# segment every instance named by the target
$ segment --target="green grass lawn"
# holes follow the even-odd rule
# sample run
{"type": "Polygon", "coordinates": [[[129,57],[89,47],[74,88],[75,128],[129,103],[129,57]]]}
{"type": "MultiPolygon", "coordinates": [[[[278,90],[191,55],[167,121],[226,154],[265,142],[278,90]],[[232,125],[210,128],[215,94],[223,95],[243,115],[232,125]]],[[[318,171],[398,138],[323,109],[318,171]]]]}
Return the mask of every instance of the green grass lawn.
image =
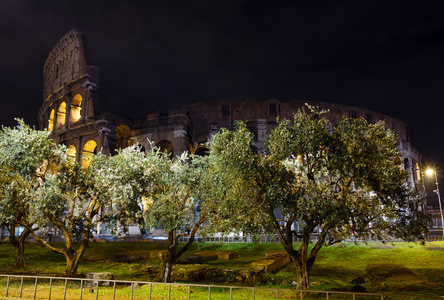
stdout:
{"type": "MultiPolygon", "coordinates": [[[[346,243],[321,249],[311,275],[311,289],[322,290],[349,291],[353,285],[351,281],[359,276],[366,280],[362,285],[370,292],[404,293],[438,295],[444,295],[444,242],[431,242],[424,245],[409,243],[400,243],[388,244],[376,243],[360,244],[346,243]]],[[[91,243],[78,270],[80,276],[84,276],[87,272],[112,272],[117,280],[156,281],[159,269],[162,263],[160,259],[143,258],[143,253],[152,249],[166,249],[166,243],[122,243],[91,243]]],[[[185,255],[190,255],[196,252],[214,250],[229,250],[237,252],[237,258],[230,260],[218,260],[199,265],[182,265],[173,267],[173,281],[183,282],[182,278],[174,275],[174,269],[198,268],[212,270],[221,269],[235,272],[244,269],[246,265],[262,258],[267,250],[282,250],[281,244],[275,243],[260,244],[238,243],[222,244],[202,243],[195,243],[185,255]]],[[[13,246],[6,244],[0,246],[0,274],[56,275],[63,276],[65,261],[63,256],[51,252],[39,244],[26,244],[25,254],[27,266],[23,269],[13,268],[13,246]]],[[[265,274],[262,281],[256,285],[267,287],[291,288],[296,279],[294,265],[290,263],[274,274],[265,274]]],[[[223,284],[235,285],[240,283],[223,277],[220,281],[206,281],[198,283],[223,284]]]]}

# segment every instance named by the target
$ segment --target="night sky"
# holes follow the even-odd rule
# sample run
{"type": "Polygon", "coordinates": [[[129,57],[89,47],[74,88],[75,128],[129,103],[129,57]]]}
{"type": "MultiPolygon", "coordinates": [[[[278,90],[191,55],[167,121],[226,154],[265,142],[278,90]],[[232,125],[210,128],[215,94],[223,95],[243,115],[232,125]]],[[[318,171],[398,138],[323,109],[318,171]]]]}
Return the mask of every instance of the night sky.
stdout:
{"type": "Polygon", "coordinates": [[[72,28],[82,32],[86,40],[89,63],[101,69],[99,92],[102,110],[116,113],[134,119],[143,119],[148,112],[165,111],[185,103],[210,100],[263,99],[305,99],[353,105],[374,110],[397,118],[409,125],[412,141],[423,156],[423,163],[436,165],[444,174],[444,120],[442,116],[444,112],[444,1],[378,1],[358,1],[354,0],[332,1],[264,1],[228,0],[178,1],[156,0],[135,1],[125,0],[88,1],[0,0],[0,124],[10,126],[15,124],[14,117],[24,118],[27,123],[36,125],[38,111],[42,103],[42,70],[47,56],[59,39],[72,28]]]}

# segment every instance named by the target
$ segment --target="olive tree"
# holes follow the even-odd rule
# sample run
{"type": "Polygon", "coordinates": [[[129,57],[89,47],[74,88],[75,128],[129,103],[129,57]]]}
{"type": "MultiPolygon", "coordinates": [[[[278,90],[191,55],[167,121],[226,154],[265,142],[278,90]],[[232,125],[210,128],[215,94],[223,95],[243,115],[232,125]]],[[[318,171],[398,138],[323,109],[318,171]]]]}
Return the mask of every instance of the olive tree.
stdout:
{"type": "Polygon", "coordinates": [[[134,146],[122,150],[113,158],[115,174],[119,174],[119,179],[114,182],[116,187],[112,189],[114,194],[114,206],[120,208],[115,210],[118,214],[122,214],[128,219],[138,219],[134,212],[140,213],[139,207],[143,207],[145,223],[150,227],[159,227],[167,233],[168,254],[164,258],[161,281],[170,282],[172,267],[179,257],[189,249],[199,228],[206,219],[206,213],[202,210],[197,214],[197,210],[201,205],[199,194],[199,186],[205,165],[205,158],[197,157],[190,159],[186,153],[179,157],[172,158],[166,153],[155,147],[146,153],[141,152],[138,146],[134,146]],[[180,246],[179,242],[180,237],[188,236],[187,242],[180,246]]]}
{"type": "Polygon", "coordinates": [[[29,213],[32,200],[32,193],[44,183],[46,174],[54,169],[55,166],[63,155],[63,147],[56,146],[48,137],[49,131],[38,131],[26,125],[23,120],[18,120],[18,125],[14,127],[3,127],[0,133],[0,223],[8,228],[10,241],[15,249],[15,267],[23,267],[25,264],[24,254],[25,246],[24,242],[26,238],[30,233],[30,228],[36,229],[37,223],[29,217],[29,213]],[[23,229],[18,237],[14,236],[17,227],[22,227],[23,229]]]}
{"type": "Polygon", "coordinates": [[[296,267],[298,289],[309,289],[310,273],[320,248],[339,242],[348,236],[365,239],[371,236],[383,240],[388,237],[401,237],[407,240],[418,239],[427,228],[426,215],[421,209],[424,204],[424,198],[417,195],[407,183],[407,175],[400,165],[400,153],[396,148],[397,136],[391,131],[386,129],[384,123],[369,124],[363,119],[351,120],[344,118],[334,127],[319,112],[311,115],[299,110],[292,121],[282,120],[267,138],[265,154],[258,156],[251,148],[253,136],[244,123],[238,123],[236,131],[221,130],[210,142],[209,169],[212,174],[212,208],[209,215],[210,225],[215,231],[239,230],[244,231],[264,230],[275,233],[296,267]],[[302,243],[293,243],[294,237],[300,238],[302,243]],[[314,236],[316,241],[310,244],[314,236]]]}
{"type": "Polygon", "coordinates": [[[7,225],[10,235],[10,239],[15,248],[15,262],[17,266],[24,266],[24,240],[30,233],[39,242],[52,251],[64,255],[67,263],[65,273],[70,276],[75,275],[80,262],[96,224],[101,220],[99,212],[109,205],[110,199],[109,182],[114,180],[113,173],[106,170],[109,158],[100,154],[94,156],[89,167],[85,168],[70,158],[65,153],[66,147],[62,145],[56,145],[49,137],[50,132],[36,130],[26,125],[22,120],[18,120],[18,125],[13,128],[4,127],[0,133],[0,166],[1,170],[0,181],[0,223],[7,225]],[[39,234],[39,229],[58,229],[64,239],[64,247],[59,247],[44,240],[39,234]],[[14,235],[15,227],[22,227],[23,231],[17,239],[14,235]]]}
{"type": "Polygon", "coordinates": [[[35,230],[29,228],[37,241],[41,243],[48,249],[65,257],[66,263],[65,275],[70,276],[76,275],[79,264],[88,246],[94,230],[102,219],[101,210],[110,209],[111,194],[109,190],[110,183],[114,180],[113,173],[107,171],[107,165],[109,158],[101,154],[97,154],[92,157],[90,165],[85,167],[66,156],[57,166],[57,171],[46,174],[45,181],[39,188],[34,190],[33,196],[30,200],[30,218],[41,227],[55,228],[63,235],[64,244],[51,244],[40,237],[35,230]]]}

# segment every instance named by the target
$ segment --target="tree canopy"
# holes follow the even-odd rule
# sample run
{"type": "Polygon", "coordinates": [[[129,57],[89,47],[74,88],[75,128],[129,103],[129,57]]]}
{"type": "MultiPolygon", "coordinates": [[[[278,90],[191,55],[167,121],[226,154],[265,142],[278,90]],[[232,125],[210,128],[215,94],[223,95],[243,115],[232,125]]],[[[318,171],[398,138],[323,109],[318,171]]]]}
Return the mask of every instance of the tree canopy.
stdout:
{"type": "Polygon", "coordinates": [[[75,275],[81,259],[96,226],[101,220],[99,213],[104,207],[108,207],[111,194],[108,188],[109,182],[113,180],[113,174],[106,169],[108,160],[106,156],[98,154],[92,158],[92,162],[88,168],[83,167],[65,154],[66,149],[65,145],[56,145],[49,137],[50,132],[36,130],[24,124],[23,120],[18,120],[18,125],[13,128],[4,127],[0,134],[0,158],[2,173],[0,186],[1,190],[0,201],[2,208],[0,215],[0,222],[12,228],[20,226],[24,229],[17,242],[14,233],[10,231],[10,239],[16,249],[16,262],[24,262],[24,241],[27,235],[32,233],[35,239],[54,252],[64,255],[67,263],[66,275],[75,275]],[[60,231],[64,239],[64,247],[58,247],[48,242],[40,235],[41,230],[56,229],[60,231]],[[74,244],[78,240],[81,244],[74,244]]]}
{"type": "Polygon", "coordinates": [[[54,170],[54,166],[58,164],[63,154],[63,147],[56,146],[48,137],[49,133],[46,131],[38,131],[26,125],[23,120],[17,119],[18,125],[14,127],[3,127],[0,133],[0,204],[2,208],[0,211],[0,224],[6,225],[10,233],[9,238],[15,249],[15,263],[17,267],[23,267],[25,262],[24,259],[24,243],[26,238],[30,233],[30,228],[38,225],[35,219],[30,218],[30,211],[32,206],[33,192],[37,189],[44,183],[46,175],[54,170]],[[15,229],[21,226],[26,226],[17,238],[15,235],[15,229]]]}
{"type": "Polygon", "coordinates": [[[309,275],[319,250],[323,245],[336,243],[348,236],[365,239],[371,236],[381,239],[388,237],[401,237],[407,240],[420,238],[427,226],[424,208],[424,198],[419,196],[406,182],[407,175],[399,163],[401,154],[396,148],[397,136],[381,122],[369,124],[363,119],[342,119],[335,127],[320,113],[308,114],[299,110],[292,121],[282,119],[268,137],[263,155],[256,154],[251,147],[253,136],[244,123],[239,123],[235,131],[221,130],[210,142],[210,169],[214,178],[212,194],[214,213],[209,215],[210,225],[214,230],[275,231],[285,250],[291,255],[297,270],[298,289],[309,289],[309,275]],[[297,247],[293,242],[295,238],[300,238],[303,242],[297,247]],[[312,247],[308,246],[313,236],[318,240],[312,247]]]}
{"type": "Polygon", "coordinates": [[[124,214],[134,219],[139,219],[142,206],[144,211],[143,217],[147,226],[153,228],[161,228],[168,235],[168,254],[164,260],[161,280],[169,283],[173,263],[190,247],[197,231],[206,218],[204,211],[197,211],[201,206],[201,200],[199,196],[200,182],[205,164],[204,158],[196,157],[191,158],[185,153],[178,157],[173,158],[167,153],[153,146],[146,154],[141,152],[138,146],[132,146],[119,151],[119,153],[111,159],[115,168],[113,172],[118,175],[118,180],[114,181],[114,202],[120,214],[124,214]],[[188,235],[188,239],[184,246],[179,247],[179,239],[188,235]],[[137,216],[132,214],[136,212],[137,216]]]}

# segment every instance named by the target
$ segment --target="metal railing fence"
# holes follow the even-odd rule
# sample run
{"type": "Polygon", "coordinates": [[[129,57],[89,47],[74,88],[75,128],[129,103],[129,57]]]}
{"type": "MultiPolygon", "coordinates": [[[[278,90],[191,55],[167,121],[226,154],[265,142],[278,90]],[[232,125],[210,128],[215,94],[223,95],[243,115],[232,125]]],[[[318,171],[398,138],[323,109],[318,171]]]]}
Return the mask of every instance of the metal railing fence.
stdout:
{"type": "MultiPolygon", "coordinates": [[[[239,237],[233,236],[199,237],[195,238],[195,242],[218,243],[279,243],[278,235],[262,236],[257,237],[245,236],[239,237]]],[[[115,236],[103,238],[93,238],[91,242],[154,242],[163,243],[167,240],[164,238],[147,238],[143,236],[129,235],[130,236],[119,237],[115,236]]],[[[424,241],[444,241],[444,236],[440,235],[429,235],[424,237],[424,241]]],[[[49,242],[64,242],[63,236],[52,236],[49,242]]],[[[344,240],[344,242],[363,242],[365,241],[351,237],[344,240]]],[[[26,242],[32,243],[37,242],[33,237],[27,237],[26,242]]],[[[403,239],[390,239],[385,242],[403,242],[403,239]]],[[[185,237],[179,238],[179,242],[187,242],[189,238],[185,237]]],[[[293,237],[293,242],[301,242],[301,238],[293,237]]],[[[318,238],[314,235],[311,239],[312,242],[316,242],[318,238]]],[[[0,244],[9,243],[8,239],[0,242],[0,244]]],[[[47,237],[43,236],[42,239],[49,241],[47,237]]],[[[372,242],[372,240],[368,238],[365,242],[372,242]]]]}
{"type": "Polygon", "coordinates": [[[134,300],[139,299],[209,299],[251,299],[255,300],[270,299],[324,299],[328,300],[333,299],[376,299],[380,300],[403,299],[444,299],[444,296],[408,295],[404,295],[369,293],[361,293],[311,290],[307,291],[291,289],[249,287],[176,283],[169,283],[96,279],[53,277],[18,275],[0,275],[0,299],[65,299],[86,300],[111,299],[115,300],[124,299],[134,300]]]}

